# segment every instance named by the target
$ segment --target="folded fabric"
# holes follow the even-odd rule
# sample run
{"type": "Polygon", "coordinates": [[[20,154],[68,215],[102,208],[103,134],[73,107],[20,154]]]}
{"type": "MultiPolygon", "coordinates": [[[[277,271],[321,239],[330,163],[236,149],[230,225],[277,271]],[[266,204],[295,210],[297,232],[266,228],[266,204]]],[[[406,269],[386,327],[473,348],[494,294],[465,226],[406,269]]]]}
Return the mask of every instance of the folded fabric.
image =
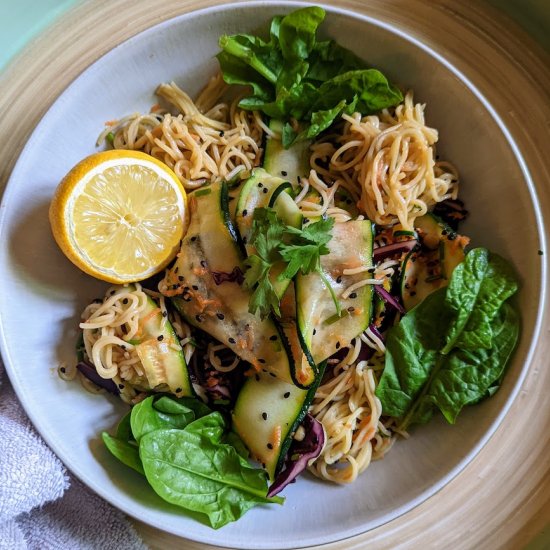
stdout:
{"type": "Polygon", "coordinates": [[[123,513],[115,509],[92,492],[67,472],[64,466],[35,431],[19,403],[5,375],[3,366],[0,361],[0,550],[59,550],[63,549],[142,550],[146,547],[123,513]]]}

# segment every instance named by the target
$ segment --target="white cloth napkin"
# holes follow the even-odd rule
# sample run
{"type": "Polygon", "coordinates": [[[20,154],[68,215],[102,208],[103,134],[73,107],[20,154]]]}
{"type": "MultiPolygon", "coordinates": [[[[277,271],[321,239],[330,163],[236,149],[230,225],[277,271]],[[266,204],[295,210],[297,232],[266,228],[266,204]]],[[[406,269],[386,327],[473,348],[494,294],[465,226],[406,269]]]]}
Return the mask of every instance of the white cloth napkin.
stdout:
{"type": "Polygon", "coordinates": [[[78,550],[82,549],[121,550],[147,550],[145,546],[123,513],[115,509],[89,490],[67,472],[64,466],[35,431],[13,392],[0,361],[0,550],[78,550]]]}

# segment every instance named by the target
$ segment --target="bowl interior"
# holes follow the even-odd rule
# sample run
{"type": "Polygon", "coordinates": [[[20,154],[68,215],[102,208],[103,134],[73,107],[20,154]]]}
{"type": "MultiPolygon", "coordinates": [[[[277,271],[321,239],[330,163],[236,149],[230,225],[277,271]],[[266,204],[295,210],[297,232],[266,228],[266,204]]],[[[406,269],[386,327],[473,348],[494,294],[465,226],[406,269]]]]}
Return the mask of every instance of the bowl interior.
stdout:
{"type": "Polygon", "coordinates": [[[136,111],[147,111],[155,101],[154,90],[159,83],[173,80],[193,96],[216,70],[217,41],[221,34],[264,29],[272,16],[292,9],[292,2],[282,5],[250,2],[187,14],[153,28],[120,45],[81,74],[58,99],[41,122],[22,153],[5,193],[0,244],[0,272],[4,289],[0,296],[3,356],[16,391],[37,428],[68,467],[99,494],[128,513],[159,528],[195,540],[245,548],[287,548],[329,542],[371,529],[400,515],[433,494],[462,469],[493,432],[514,395],[527,366],[533,338],[536,333],[543,287],[542,268],[537,251],[543,247],[535,196],[514,147],[482,98],[441,58],[398,30],[367,18],[330,9],[322,31],[381,70],[404,89],[414,89],[416,100],[427,103],[427,122],[440,131],[438,154],[456,164],[461,176],[461,196],[472,214],[463,229],[475,245],[486,246],[513,261],[523,284],[516,301],[523,314],[521,340],[501,390],[491,399],[462,413],[455,427],[438,420],[413,430],[411,439],[398,441],[383,461],[372,464],[354,485],[336,486],[304,476],[285,491],[286,503],[281,507],[260,507],[249,512],[240,521],[217,532],[157,498],[139,476],[110,458],[100,442],[101,431],[110,429],[126,409],[117,400],[89,394],[77,384],[60,381],[55,370],[60,361],[73,362],[79,312],[92,299],[102,294],[105,285],[80,273],[61,254],[50,235],[47,209],[56,184],[77,161],[95,151],[95,140],[105,121],[136,111]]]}

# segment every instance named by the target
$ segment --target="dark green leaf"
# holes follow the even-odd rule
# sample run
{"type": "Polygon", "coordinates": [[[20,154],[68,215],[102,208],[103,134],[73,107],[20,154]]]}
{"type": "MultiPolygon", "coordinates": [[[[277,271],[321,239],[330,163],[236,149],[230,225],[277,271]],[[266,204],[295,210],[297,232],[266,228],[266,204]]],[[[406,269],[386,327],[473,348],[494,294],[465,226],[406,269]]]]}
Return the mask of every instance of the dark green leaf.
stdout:
{"type": "Polygon", "coordinates": [[[513,309],[505,301],[517,288],[510,266],[501,258],[482,249],[476,249],[469,252],[464,262],[455,269],[448,287],[436,291],[404,316],[398,325],[389,330],[386,343],[386,364],[376,392],[382,403],[384,413],[402,419],[400,426],[405,429],[412,423],[425,423],[438,408],[449,422],[453,422],[463,406],[475,403],[496,391],[510,355],[516,344],[519,330],[519,321],[513,309]]]}
{"type": "Polygon", "coordinates": [[[517,291],[517,283],[510,265],[496,254],[490,254],[484,249],[474,249],[466,257],[464,262],[456,268],[457,273],[453,275],[446,299],[457,315],[457,321],[447,337],[447,344],[442,352],[446,353],[455,346],[465,349],[475,350],[479,347],[490,348],[492,339],[492,322],[504,301],[517,291]]]}
{"type": "Polygon", "coordinates": [[[395,106],[403,100],[402,93],[377,70],[366,68],[364,63],[351,52],[332,41],[317,41],[316,32],[325,15],[323,8],[311,6],[294,11],[284,17],[275,17],[271,23],[269,41],[250,35],[223,36],[219,41],[223,51],[218,55],[224,79],[229,84],[251,85],[252,94],[242,99],[239,104],[244,109],[259,110],[269,116],[284,122],[282,140],[283,146],[287,148],[295,141],[314,137],[327,128],[343,113],[350,113],[358,109],[362,114],[369,114],[387,107],[395,106]]]}
{"type": "Polygon", "coordinates": [[[139,451],[137,446],[119,438],[110,436],[107,432],[102,432],[102,438],[108,450],[120,461],[125,465],[130,467],[139,473],[144,475],[143,467],[139,455],[139,451]]]}
{"type": "Polygon", "coordinates": [[[494,393],[495,389],[492,385],[494,381],[500,379],[510,355],[514,348],[517,340],[519,326],[517,315],[511,306],[505,303],[499,310],[493,324],[493,337],[490,349],[480,347],[469,350],[463,349],[457,349],[447,356],[425,395],[423,395],[418,404],[418,413],[412,417],[411,423],[420,421],[423,410],[436,407],[441,411],[449,423],[454,423],[457,416],[464,406],[478,401],[488,393],[494,393]]]}
{"type": "Polygon", "coordinates": [[[278,36],[281,50],[285,60],[292,62],[307,59],[315,44],[315,37],[318,27],[324,19],[326,13],[321,7],[311,6],[296,10],[285,16],[280,23],[278,36]]]}
{"type": "Polygon", "coordinates": [[[188,425],[185,430],[159,430],[148,434],[143,437],[140,444],[140,453],[146,477],[153,488],[164,500],[189,510],[206,513],[213,528],[218,528],[241,517],[247,510],[259,503],[282,502],[279,497],[268,499],[266,475],[263,470],[253,468],[237,452],[231,445],[221,443],[224,422],[219,413],[213,413],[188,425]]]}
{"type": "Polygon", "coordinates": [[[131,409],[120,421],[117,427],[116,434],[116,438],[117,438],[123,441],[129,441],[134,439],[131,429],[131,423],[130,419],[131,417],[131,409]]]}
{"type": "MultiPolygon", "coordinates": [[[[170,428],[177,428],[182,429],[195,419],[195,415],[193,411],[185,407],[175,414],[163,412],[154,406],[155,397],[152,396],[145,399],[133,407],[131,414],[131,427],[133,435],[138,442],[146,434],[156,430],[170,428]]],[[[170,399],[166,397],[161,399],[161,408],[166,408],[170,399]]]]}

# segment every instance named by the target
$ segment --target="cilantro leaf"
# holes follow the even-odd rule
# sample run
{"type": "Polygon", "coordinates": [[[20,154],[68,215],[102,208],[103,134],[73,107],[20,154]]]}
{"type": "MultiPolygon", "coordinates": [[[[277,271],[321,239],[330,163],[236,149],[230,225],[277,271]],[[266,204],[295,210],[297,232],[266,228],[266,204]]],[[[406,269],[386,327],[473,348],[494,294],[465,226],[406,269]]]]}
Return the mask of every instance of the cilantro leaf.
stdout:
{"type": "Polygon", "coordinates": [[[249,311],[253,314],[259,313],[262,320],[273,311],[280,317],[280,299],[273,285],[272,268],[276,263],[280,269],[281,263],[286,263],[285,269],[278,275],[277,280],[292,280],[299,271],[304,275],[313,272],[318,272],[331,292],[338,312],[340,312],[339,305],[332,289],[321,272],[320,256],[329,253],[328,243],[332,237],[330,231],[335,223],[333,218],[322,219],[301,229],[286,225],[277,215],[274,209],[261,207],[254,210],[250,243],[256,250],[256,254],[251,255],[245,262],[247,269],[244,283],[246,288],[254,289],[249,302],[249,311]]]}
{"type": "Polygon", "coordinates": [[[272,309],[278,315],[280,315],[279,303],[279,299],[271,282],[269,276],[269,272],[272,264],[264,260],[257,255],[252,255],[244,262],[248,268],[245,275],[244,284],[246,288],[255,288],[249,302],[249,312],[255,315],[258,310],[262,319],[269,315],[272,309]]]}
{"type": "Polygon", "coordinates": [[[257,253],[249,257],[245,262],[247,269],[244,282],[245,287],[254,290],[249,303],[249,312],[253,314],[259,313],[262,320],[273,311],[280,316],[279,299],[270,278],[270,270],[273,264],[281,260],[278,248],[283,237],[285,229],[285,225],[277,216],[274,210],[267,208],[255,208],[253,216],[251,243],[255,248],[257,253]]]}
{"type": "Polygon", "coordinates": [[[287,278],[291,279],[300,271],[305,275],[314,271],[320,271],[320,256],[329,253],[328,243],[332,237],[330,231],[334,225],[334,218],[325,218],[311,224],[302,229],[298,229],[288,226],[285,233],[294,237],[292,244],[281,244],[280,249],[281,256],[288,264],[286,269],[279,277],[280,279],[287,278]]]}

